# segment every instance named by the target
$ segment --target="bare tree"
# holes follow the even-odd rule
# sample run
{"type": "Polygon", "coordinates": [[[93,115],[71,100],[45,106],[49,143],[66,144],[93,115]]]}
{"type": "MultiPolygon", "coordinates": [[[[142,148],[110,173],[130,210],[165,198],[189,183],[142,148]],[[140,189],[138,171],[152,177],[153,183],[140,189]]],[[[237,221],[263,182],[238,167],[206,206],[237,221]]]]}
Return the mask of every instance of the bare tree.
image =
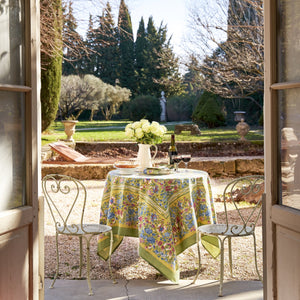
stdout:
{"type": "Polygon", "coordinates": [[[254,101],[257,105],[262,106],[251,96],[256,93],[263,92],[263,82],[264,78],[263,63],[264,48],[263,43],[263,0],[217,0],[212,2],[208,0],[200,0],[193,3],[189,10],[189,20],[190,34],[187,40],[187,44],[191,45],[188,51],[188,58],[196,58],[201,63],[191,66],[187,60],[186,64],[190,69],[193,68],[200,73],[203,77],[202,85],[204,89],[212,92],[226,98],[245,98],[254,101]]]}

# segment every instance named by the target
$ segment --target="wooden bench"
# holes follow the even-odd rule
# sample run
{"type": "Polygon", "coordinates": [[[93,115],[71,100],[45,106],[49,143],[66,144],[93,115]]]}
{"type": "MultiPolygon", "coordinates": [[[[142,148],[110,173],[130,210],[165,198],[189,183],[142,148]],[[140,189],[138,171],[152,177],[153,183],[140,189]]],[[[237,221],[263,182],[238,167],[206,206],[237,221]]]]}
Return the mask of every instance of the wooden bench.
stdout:
{"type": "Polygon", "coordinates": [[[191,135],[201,135],[201,132],[198,126],[199,125],[193,124],[178,124],[174,126],[176,127],[175,128],[174,132],[175,134],[179,134],[183,131],[189,131],[191,135]]]}

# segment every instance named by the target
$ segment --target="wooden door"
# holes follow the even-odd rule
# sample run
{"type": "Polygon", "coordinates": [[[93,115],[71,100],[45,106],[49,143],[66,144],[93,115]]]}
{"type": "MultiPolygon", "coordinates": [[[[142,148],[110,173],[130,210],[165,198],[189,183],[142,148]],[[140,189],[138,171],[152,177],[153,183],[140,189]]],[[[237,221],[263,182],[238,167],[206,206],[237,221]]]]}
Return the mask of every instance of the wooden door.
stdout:
{"type": "Polygon", "coordinates": [[[40,135],[39,120],[40,113],[39,108],[39,24],[38,1],[28,0],[1,0],[0,5],[0,151],[0,284],[0,299],[20,300],[25,299],[43,299],[39,295],[40,282],[43,277],[43,272],[40,280],[39,273],[38,212],[38,204],[40,169],[38,159],[40,135]]]}
{"type": "Polygon", "coordinates": [[[300,1],[290,0],[265,0],[264,4],[265,16],[265,117],[264,121],[265,131],[265,165],[266,187],[265,225],[265,260],[264,277],[265,299],[300,299],[300,67],[300,1]]]}

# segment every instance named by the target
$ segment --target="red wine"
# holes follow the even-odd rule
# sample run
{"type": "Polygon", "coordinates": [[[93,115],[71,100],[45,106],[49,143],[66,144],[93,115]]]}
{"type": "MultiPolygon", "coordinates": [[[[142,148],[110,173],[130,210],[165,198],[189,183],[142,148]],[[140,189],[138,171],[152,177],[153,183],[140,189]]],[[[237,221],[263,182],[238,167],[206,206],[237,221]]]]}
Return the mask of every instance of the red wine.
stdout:
{"type": "Polygon", "coordinates": [[[191,156],[187,155],[182,155],[182,158],[183,162],[189,162],[191,160],[191,156]]]}
{"type": "Polygon", "coordinates": [[[174,155],[173,160],[175,163],[179,163],[182,159],[182,157],[180,156],[175,156],[174,155]]]}

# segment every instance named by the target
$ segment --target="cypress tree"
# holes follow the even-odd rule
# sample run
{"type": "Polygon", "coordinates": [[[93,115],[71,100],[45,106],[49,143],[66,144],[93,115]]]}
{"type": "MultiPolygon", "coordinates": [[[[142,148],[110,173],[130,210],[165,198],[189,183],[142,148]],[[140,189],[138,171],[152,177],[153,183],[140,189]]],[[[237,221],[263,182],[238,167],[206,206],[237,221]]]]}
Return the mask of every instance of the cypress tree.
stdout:
{"type": "Polygon", "coordinates": [[[144,66],[141,77],[142,81],[139,86],[139,91],[143,94],[149,94],[160,98],[161,91],[165,92],[166,97],[182,93],[183,89],[182,80],[179,71],[179,67],[178,60],[175,56],[170,45],[170,40],[167,40],[167,28],[161,24],[157,31],[155,27],[154,22],[152,17],[149,17],[147,26],[146,37],[146,45],[143,56],[144,60],[144,66]]]}
{"type": "Polygon", "coordinates": [[[55,120],[58,108],[58,104],[60,95],[61,82],[62,66],[62,30],[63,24],[62,9],[62,5],[61,0],[53,0],[51,9],[53,9],[51,18],[52,24],[48,24],[53,28],[52,44],[55,45],[55,48],[48,52],[41,52],[41,60],[43,63],[41,71],[41,99],[42,121],[42,131],[46,130],[49,127],[53,120],[55,120]]]}
{"type": "Polygon", "coordinates": [[[136,89],[137,87],[137,92],[141,94],[146,94],[147,92],[145,89],[146,82],[145,81],[145,70],[147,58],[147,46],[146,33],[143,16],[140,21],[135,44],[135,52],[136,64],[135,64],[137,80],[137,84],[136,89]]]}
{"type": "Polygon", "coordinates": [[[117,34],[114,21],[109,2],[107,2],[106,7],[103,11],[102,15],[99,19],[99,28],[97,29],[96,40],[97,45],[98,67],[98,77],[100,77],[102,81],[109,84],[114,85],[118,76],[117,71],[119,59],[118,43],[117,34]]]}
{"type": "Polygon", "coordinates": [[[89,17],[89,21],[88,28],[86,35],[85,46],[86,44],[87,51],[84,56],[81,68],[83,74],[91,74],[95,75],[95,67],[97,59],[96,50],[96,46],[95,42],[96,38],[93,21],[92,15],[90,13],[89,17]]]}
{"type": "Polygon", "coordinates": [[[119,81],[121,87],[125,87],[133,91],[135,88],[135,74],[134,65],[135,61],[134,56],[134,44],[132,27],[131,18],[127,7],[124,0],[121,0],[119,10],[118,22],[119,42],[119,53],[120,57],[119,74],[119,81]]]}

